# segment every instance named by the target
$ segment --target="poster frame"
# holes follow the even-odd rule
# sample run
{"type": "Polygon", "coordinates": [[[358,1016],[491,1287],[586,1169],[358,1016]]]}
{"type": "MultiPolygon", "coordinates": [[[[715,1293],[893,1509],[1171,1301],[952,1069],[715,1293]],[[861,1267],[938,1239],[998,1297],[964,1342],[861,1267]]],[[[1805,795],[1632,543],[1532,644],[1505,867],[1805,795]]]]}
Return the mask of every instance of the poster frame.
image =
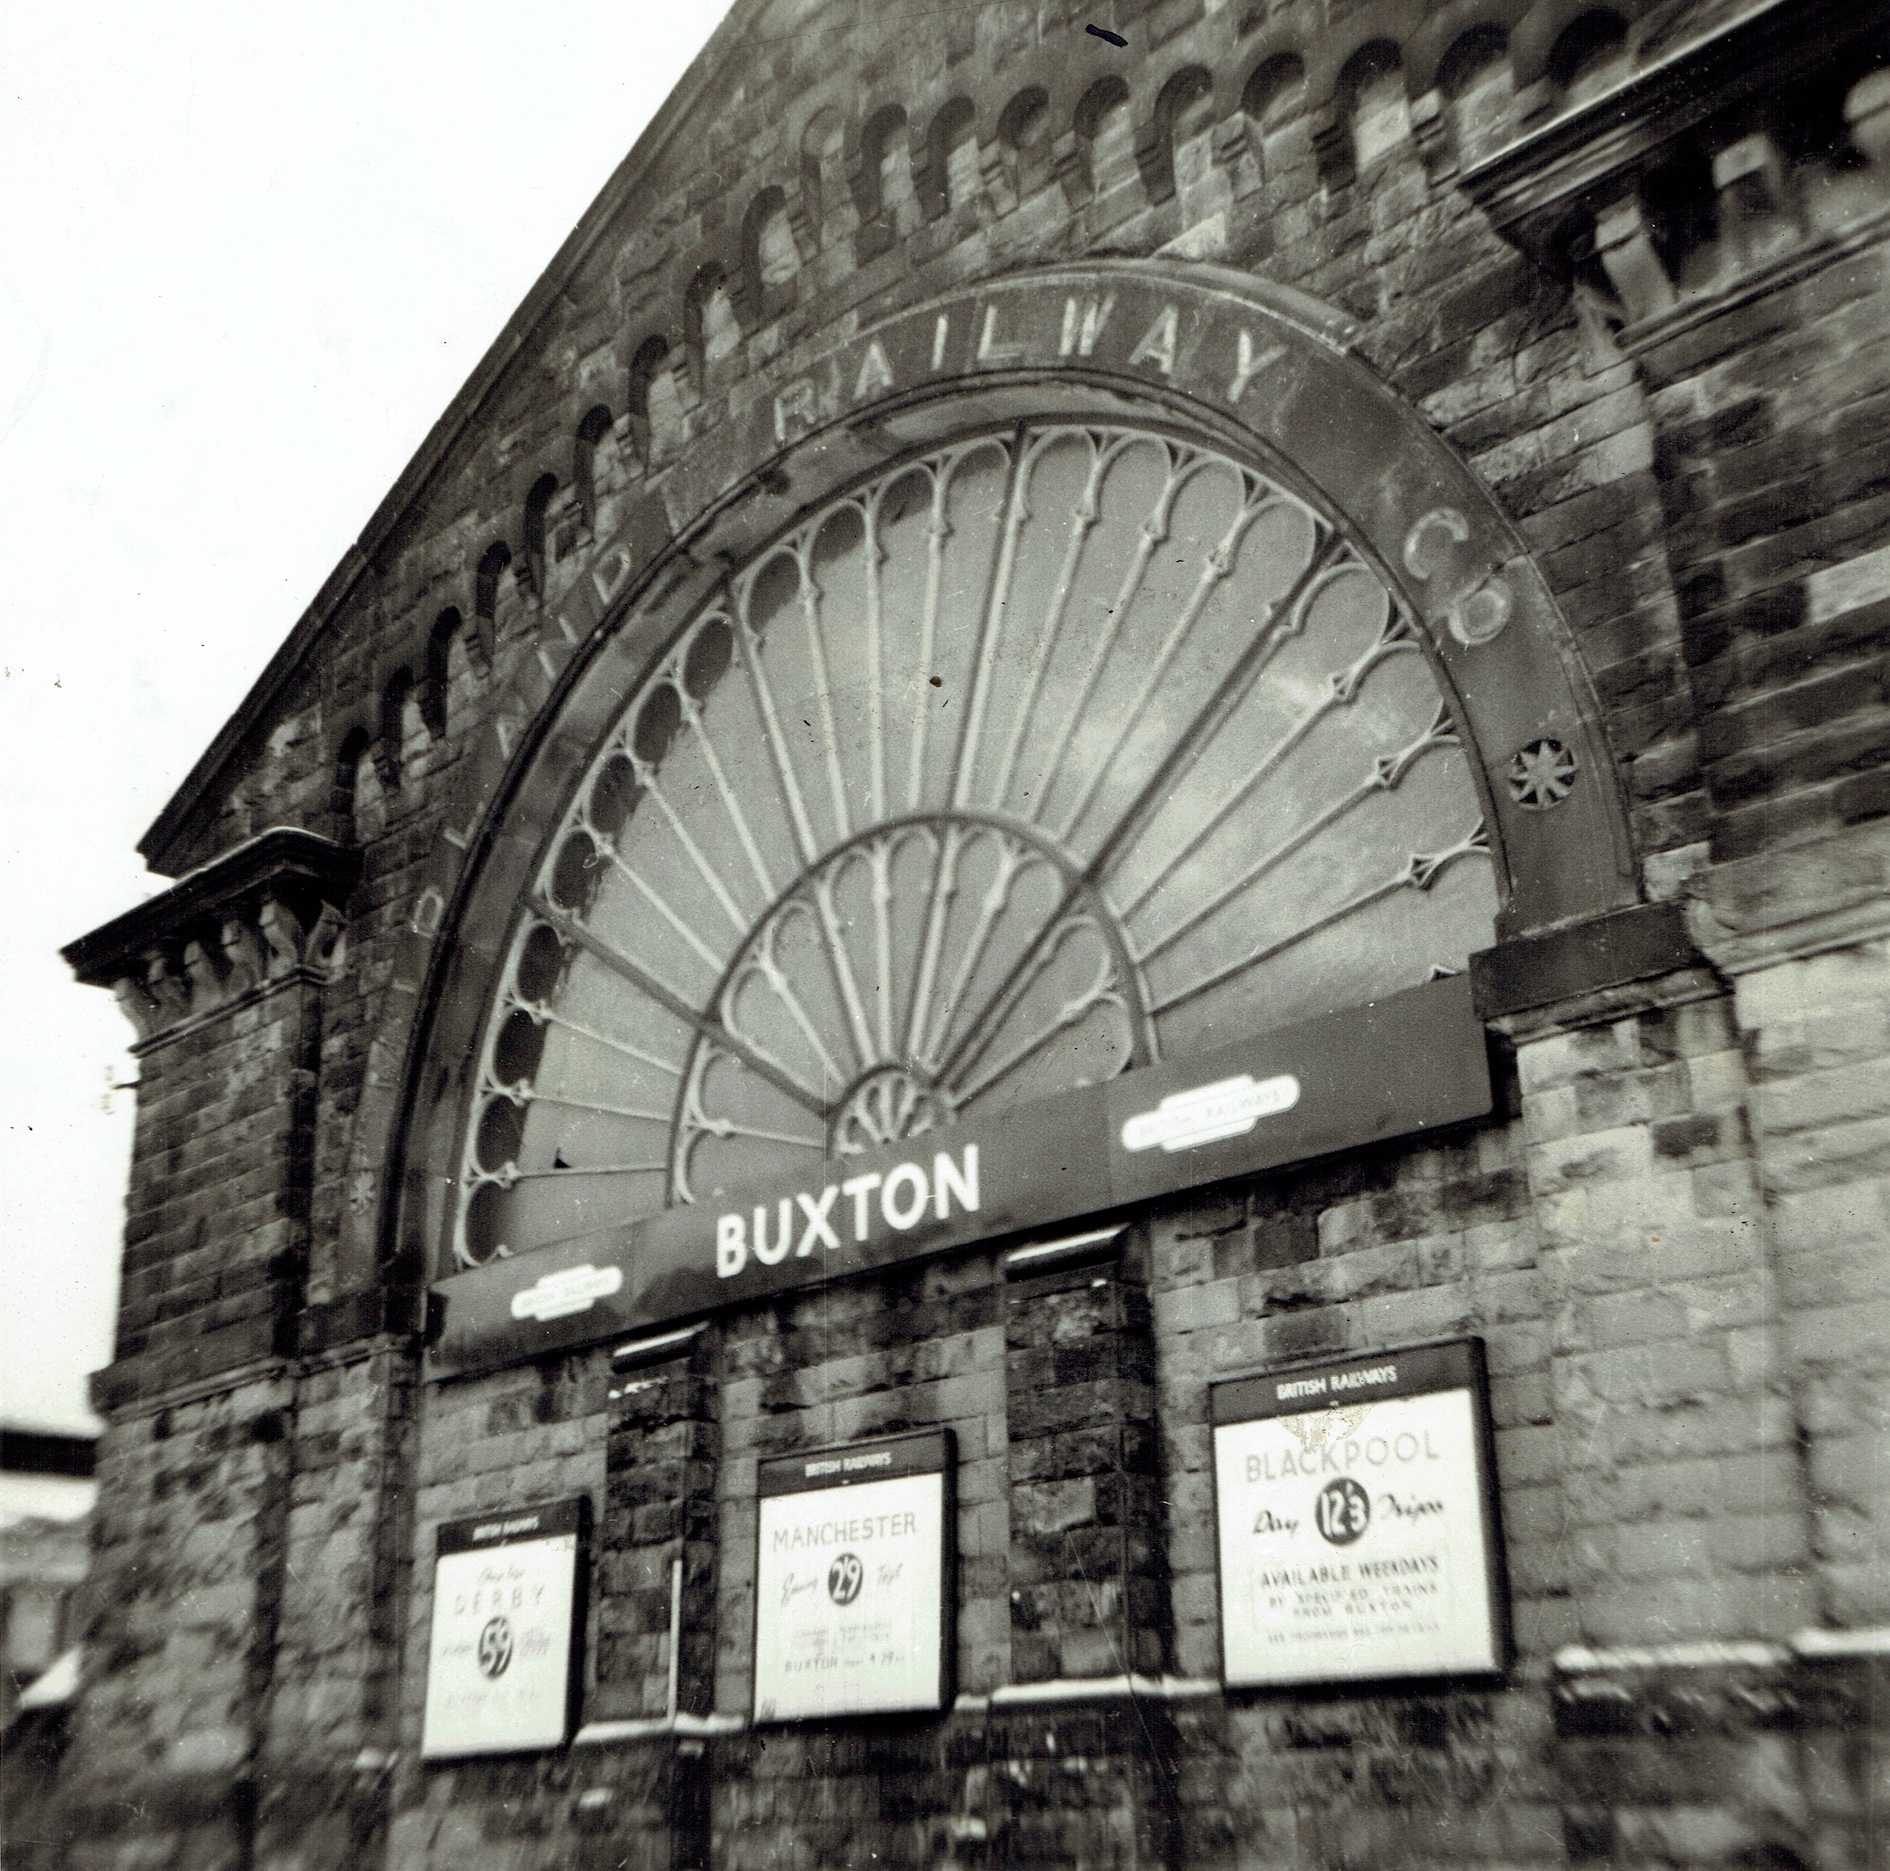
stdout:
{"type": "Polygon", "coordinates": [[[427,1680],[423,1686],[421,1760],[429,1764],[513,1755],[550,1753],[568,1747],[580,1723],[585,1685],[584,1674],[594,1518],[593,1502],[586,1494],[460,1517],[442,1523],[435,1529],[433,1595],[427,1631],[427,1680]],[[434,1620],[438,1617],[440,1561],[463,1552],[497,1549],[567,1533],[575,1535],[569,1639],[566,1651],[562,1733],[556,1740],[443,1751],[429,1750],[425,1735],[425,1694],[431,1684],[434,1620]],[[480,1540],[475,1531],[486,1526],[515,1527],[529,1516],[534,1526],[480,1540]]]}
{"type": "MultiPolygon", "coordinates": [[[[1225,1693],[1265,1695],[1374,1686],[1433,1690],[1441,1683],[1495,1684],[1507,1679],[1516,1657],[1485,1340],[1478,1334],[1336,1355],[1327,1354],[1270,1364],[1257,1371],[1212,1382],[1208,1387],[1209,1477],[1213,1521],[1220,1678],[1225,1693]],[[1472,1413],[1472,1443],[1492,1665],[1482,1668],[1281,1678],[1272,1682],[1233,1681],[1228,1676],[1226,1579],[1223,1571],[1218,1429],[1273,1417],[1310,1413],[1301,1400],[1258,1407],[1268,1386],[1413,1358],[1432,1380],[1403,1379],[1369,1399],[1374,1401],[1468,1389],[1472,1413]]],[[[1334,1397],[1322,1407],[1338,1407],[1334,1397]]]]}
{"type": "Polygon", "coordinates": [[[938,1701],[903,1709],[837,1710],[814,1713],[761,1716],[759,1709],[762,1603],[757,1588],[750,1651],[751,1669],[750,1718],[756,1727],[867,1720],[942,1713],[951,1707],[955,1697],[956,1621],[958,1595],[957,1438],[953,1428],[942,1426],[815,1446],[758,1462],[753,1575],[759,1586],[762,1561],[761,1502],[791,1493],[837,1492],[864,1482],[935,1473],[941,1476],[938,1701]],[[892,1469],[876,1468],[850,1478],[809,1477],[807,1469],[813,1462],[871,1455],[883,1450],[894,1451],[892,1469]]]}

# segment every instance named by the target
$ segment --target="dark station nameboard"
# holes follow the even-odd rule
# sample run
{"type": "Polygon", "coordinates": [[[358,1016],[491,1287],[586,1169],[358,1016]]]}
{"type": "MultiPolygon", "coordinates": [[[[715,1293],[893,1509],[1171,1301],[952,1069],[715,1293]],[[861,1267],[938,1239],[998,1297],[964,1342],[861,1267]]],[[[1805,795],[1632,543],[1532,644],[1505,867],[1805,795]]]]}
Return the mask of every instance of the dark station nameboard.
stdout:
{"type": "Polygon", "coordinates": [[[1488,1115],[1493,1101],[1486,1036],[1474,1013],[1468,980],[1453,976],[1364,1006],[1294,1024],[1207,1054],[1133,1071],[1108,1082],[1018,1106],[996,1120],[947,1128],[823,1164],[802,1183],[716,1193],[571,1244],[498,1260],[439,1282],[433,1290],[443,1316],[427,1365],[432,1378],[490,1369],[912,1258],[1076,1219],[1204,1184],[1488,1115]]]}

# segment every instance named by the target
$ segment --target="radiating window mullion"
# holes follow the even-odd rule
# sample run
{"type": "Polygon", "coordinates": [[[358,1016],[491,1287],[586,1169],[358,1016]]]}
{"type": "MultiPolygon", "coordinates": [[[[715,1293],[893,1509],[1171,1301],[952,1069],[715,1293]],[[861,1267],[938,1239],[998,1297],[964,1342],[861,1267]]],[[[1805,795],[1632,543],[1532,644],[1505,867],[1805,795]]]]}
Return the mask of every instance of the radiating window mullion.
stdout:
{"type": "Polygon", "coordinates": [[[798,843],[803,866],[811,866],[818,857],[819,847],[786,745],[777,709],[761,658],[761,645],[747,613],[755,579],[751,575],[737,594],[736,625],[746,671],[798,843]]]}
{"type": "Polygon", "coordinates": [[[831,877],[823,873],[812,880],[811,893],[825,937],[828,960],[850,1024],[857,1057],[857,1069],[864,1070],[874,1062],[874,1049],[870,1027],[840,920],[831,895],[831,877]]]}
{"type": "Polygon", "coordinates": [[[1257,497],[1247,500],[1203,565],[1192,594],[1168,630],[1156,654],[1149,661],[1133,701],[1116,712],[1115,732],[1104,757],[1093,763],[1090,776],[1059,833],[1060,840],[1067,846],[1102,786],[1114,775],[1116,762],[1130,736],[1141,723],[1143,711],[1159,684],[1166,679],[1171,661],[1200,618],[1215,590],[1229,577],[1244,534],[1265,508],[1281,498],[1266,488],[1257,497]]]}
{"type": "Polygon", "coordinates": [[[788,1070],[753,1046],[733,1036],[719,1020],[691,1005],[686,997],[543,898],[531,898],[530,907],[566,941],[580,947],[698,1033],[716,1040],[786,1095],[816,1114],[824,1113],[824,1100],[814,1091],[798,1082],[788,1070]]]}
{"type": "MultiPolygon", "coordinates": [[[[836,1085],[847,1081],[849,1074],[832,1055],[772,950],[775,937],[785,925],[784,915],[777,915],[760,931],[760,938],[743,960],[740,968],[757,970],[803,1034],[822,1067],[836,1085]]],[[[742,978],[739,969],[724,996],[724,1024],[731,1033],[738,1032],[731,1007],[742,978]]],[[[818,911],[801,901],[794,905],[818,920],[818,911]]]]}
{"type": "MultiPolygon", "coordinates": [[[[639,783],[646,795],[653,800],[669,827],[736,931],[738,938],[746,934],[750,920],[735,902],[716,869],[712,866],[663,790],[657,770],[631,755],[639,783]]],[[[605,846],[615,860],[615,847],[613,841],[605,846]]],[[[713,963],[719,969],[723,962],[717,960],[713,963]]]]}
{"type": "Polygon", "coordinates": [[[935,662],[938,620],[942,599],[945,544],[952,531],[946,511],[950,473],[956,462],[942,462],[934,469],[932,510],[928,523],[926,586],[922,609],[918,661],[913,688],[914,698],[907,794],[907,811],[919,811],[923,800],[928,710],[927,680],[935,662]]]}
{"type": "Polygon", "coordinates": [[[529,1011],[551,1023],[679,1079],[684,1069],[682,1063],[671,1062],[578,1021],[554,1009],[526,1007],[529,1011]]]}
{"type": "Polygon", "coordinates": [[[732,824],[762,893],[762,902],[771,902],[778,893],[736,792],[730,784],[707,723],[706,714],[700,703],[685,690],[683,699],[684,719],[692,728],[714,781],[719,799],[732,824]]]}
{"type": "MultiPolygon", "coordinates": [[[[1066,1000],[1051,1019],[1035,1037],[1022,1041],[994,1067],[978,1079],[965,1082],[959,1096],[969,1104],[1014,1071],[1058,1035],[1076,1024],[1098,1005],[1120,1000],[1120,994],[1111,988],[1112,972],[1107,951],[1093,981],[1083,994],[1066,1000]]],[[[1055,960],[1055,945],[1042,951],[1043,959],[1038,976],[1055,960]]],[[[1072,924],[1067,921],[1059,931],[1059,939],[1068,934],[1072,924]]],[[[982,1049],[965,1062],[973,1065],[984,1055],[982,1049]]]]}
{"type": "Polygon", "coordinates": [[[1053,794],[1076,727],[1085,714],[1104,667],[1120,635],[1155,550],[1166,539],[1173,499],[1183,479],[1173,446],[1164,444],[1169,464],[1167,478],[1154,508],[1143,520],[1136,547],[1107,615],[1108,622],[1097,633],[1084,671],[1059,730],[1052,738],[1042,767],[1047,779],[1034,818],[1040,822],[1053,794]]]}
{"type": "Polygon", "coordinates": [[[1018,757],[1051,657],[1062,631],[1063,617],[1073,590],[1085,543],[1099,516],[1098,496],[1101,480],[1116,452],[1097,447],[1094,436],[1088,436],[1092,460],[1084,491],[1073,508],[1070,533],[1034,655],[1019,698],[1008,741],[990,797],[992,810],[1002,811],[1015,776],[1018,757]]]}
{"type": "Polygon", "coordinates": [[[607,852],[608,863],[636,888],[685,943],[704,963],[714,976],[720,975],[727,958],[718,955],[667,901],[662,894],[614,849],[610,848],[607,852]]]}
{"type": "Polygon", "coordinates": [[[1178,846],[1164,854],[1160,866],[1132,899],[1119,907],[1118,916],[1126,924],[1264,782],[1312,730],[1334,710],[1355,701],[1367,673],[1390,656],[1401,651],[1418,652],[1405,621],[1393,615],[1377,640],[1346,669],[1332,674],[1320,699],[1309,706],[1261,755],[1214,811],[1178,846]]]}
{"type": "Polygon", "coordinates": [[[1412,767],[1429,751],[1460,744],[1448,714],[1441,706],[1431,725],[1395,754],[1375,756],[1365,777],[1248,865],[1238,876],[1169,931],[1134,954],[1138,966],[1154,960],[1252,886],[1257,881],[1370,798],[1395,790],[1412,767]]]}
{"type": "Polygon", "coordinates": [[[946,1041],[964,993],[982,957],[998,918],[1008,904],[1011,886],[1029,860],[1029,854],[1006,842],[1001,842],[998,870],[980,900],[978,918],[969,940],[965,944],[950,987],[941,999],[925,1051],[925,1057],[936,1057],[946,1041]]]}
{"type": "Polygon", "coordinates": [[[939,835],[938,861],[934,865],[915,968],[905,1044],[906,1056],[931,1064],[922,1051],[921,1040],[945,925],[957,889],[956,872],[963,833],[957,825],[946,825],[939,835]]]}
{"type": "MultiPolygon", "coordinates": [[[[878,497],[863,500],[862,574],[865,587],[864,605],[869,667],[869,793],[871,822],[883,821],[887,812],[885,702],[886,677],[883,647],[883,597],[881,571],[884,555],[878,532],[878,497]]],[[[886,483],[875,492],[883,496],[886,483]]]]}
{"type": "MultiPolygon", "coordinates": [[[[967,1030],[940,1069],[940,1077],[949,1077],[979,1039],[983,1027],[1008,1017],[1010,1006],[1024,990],[1018,984],[1046,936],[1073,908],[1083,892],[1102,884],[1121,847],[1142,821],[1151,801],[1164,797],[1176,774],[1193,764],[1216,723],[1238,702],[1271,652],[1276,632],[1269,627],[1257,632],[1217,688],[1173,742],[1169,752],[1145,780],[1078,877],[1071,882],[1058,909],[1014,963],[1010,974],[967,1030]]],[[[1270,614],[1293,621],[1304,616],[1304,603],[1339,543],[1336,535],[1328,533],[1317,545],[1309,561],[1270,614]]]]}
{"type": "Polygon", "coordinates": [[[1411,854],[1394,875],[1359,892],[1341,904],[1286,935],[1258,947],[1240,961],[1210,974],[1156,1004],[1151,1011],[1160,1016],[1231,980],[1330,927],[1407,888],[1428,890],[1445,869],[1464,856],[1489,854],[1488,831],[1480,819],[1474,829],[1450,845],[1435,852],[1411,854]]]}
{"type": "Polygon", "coordinates": [[[795,555],[800,573],[799,597],[814,680],[816,711],[820,718],[820,732],[834,820],[834,844],[845,843],[851,834],[845,777],[840,758],[838,732],[833,713],[831,684],[826,658],[821,607],[823,592],[811,568],[812,529],[795,555]]]}
{"type": "Polygon", "coordinates": [[[989,689],[1015,565],[1018,540],[1027,514],[1027,468],[1034,447],[1041,447],[1021,426],[1012,437],[1003,521],[994,547],[973,655],[971,695],[954,760],[950,799],[953,808],[963,810],[969,800],[989,698],[989,689]]]}

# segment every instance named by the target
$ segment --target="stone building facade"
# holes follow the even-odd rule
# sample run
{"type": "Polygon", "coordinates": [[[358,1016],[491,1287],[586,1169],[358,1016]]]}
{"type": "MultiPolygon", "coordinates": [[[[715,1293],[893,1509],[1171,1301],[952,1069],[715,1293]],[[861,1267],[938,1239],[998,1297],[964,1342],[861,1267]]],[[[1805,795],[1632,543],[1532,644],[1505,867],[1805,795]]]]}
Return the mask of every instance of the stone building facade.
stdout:
{"type": "Polygon", "coordinates": [[[1883,1699],[1890,1626],[1890,10],[1873,0],[1114,0],[1105,20],[1044,0],[883,11],[830,0],[740,0],[141,847],[176,886],[67,950],[138,1026],[141,1088],[116,1359],[96,1380],[102,1485],[84,1674],[39,1862],[79,1867],[586,1866],[1864,1867],[1890,1862],[1883,1699]],[[1216,1382],[1466,1338],[1486,1359],[1506,1639],[1491,1670],[1258,1689],[1226,1684],[1209,1409],[1216,1382]],[[955,1432],[950,1696],[933,1714],[756,1720],[757,1474],[774,1457],[941,1426],[955,1432]],[[564,1744],[440,1760],[422,1756],[439,1529],[588,1500],[578,1706],[564,1744]],[[1113,1103],[1241,1046],[1288,1048],[1303,1104],[1134,1182],[1113,1103]]]}

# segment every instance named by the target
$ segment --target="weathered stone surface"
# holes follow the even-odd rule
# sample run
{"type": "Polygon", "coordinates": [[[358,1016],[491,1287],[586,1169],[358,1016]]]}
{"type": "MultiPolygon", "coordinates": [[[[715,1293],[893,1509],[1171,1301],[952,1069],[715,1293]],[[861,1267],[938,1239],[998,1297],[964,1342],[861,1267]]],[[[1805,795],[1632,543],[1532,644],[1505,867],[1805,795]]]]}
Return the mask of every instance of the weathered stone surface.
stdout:
{"type": "MultiPolygon", "coordinates": [[[[176,875],[283,824],[334,842],[273,896],[247,871],[198,873],[106,970],[145,1036],[117,1358],[99,1380],[104,1491],[85,1669],[34,1869],[720,1865],[1404,1867],[1871,1865],[1884,1859],[1882,1666],[1787,1641],[1890,1624],[1890,910],[1890,481],[1880,6],[1824,6],[1787,53],[1756,6],[1638,8],[1622,39],[1569,7],[1118,5],[1116,49],[1050,0],[906,14],[814,0],[737,10],[699,89],[617,185],[298,627],[293,646],[146,841],[176,875]],[[502,937],[451,920],[475,858],[493,809],[617,596],[662,555],[680,590],[713,583],[676,537],[719,503],[757,544],[804,498],[756,470],[828,397],[803,360],[954,287],[1104,253],[1300,290],[1292,316],[1368,362],[1513,519],[1568,630],[1566,661],[1614,769],[1634,845],[1618,896],[1478,970],[1508,1041],[1500,1112],[1474,1132],[1370,1148],[1149,1207],[1120,1263],[1006,1283],[988,1246],[727,1313],[678,1360],[613,1378],[607,1344],[451,1384],[425,1381],[426,1285],[441,1212],[403,1127],[416,1035],[502,937]],[[1274,1363],[1471,1333],[1486,1341],[1518,1666],[1501,1683],[1222,1695],[1207,1385],[1274,1363]],[[935,1423],[958,1442],[956,1708],[945,1716],[749,1729],[759,1459],[935,1423]],[[524,1758],[426,1765],[418,1757],[435,1531],[443,1520],[577,1494],[597,1509],[582,1718],[660,1719],[669,1687],[669,1564],[684,1563],[681,1709],[724,1721],[524,1758]]],[[[608,720],[593,697],[550,736],[570,776],[608,720]]],[[[835,430],[860,473],[897,443],[835,430]]],[[[625,646],[614,697],[658,646],[625,646]]]]}

